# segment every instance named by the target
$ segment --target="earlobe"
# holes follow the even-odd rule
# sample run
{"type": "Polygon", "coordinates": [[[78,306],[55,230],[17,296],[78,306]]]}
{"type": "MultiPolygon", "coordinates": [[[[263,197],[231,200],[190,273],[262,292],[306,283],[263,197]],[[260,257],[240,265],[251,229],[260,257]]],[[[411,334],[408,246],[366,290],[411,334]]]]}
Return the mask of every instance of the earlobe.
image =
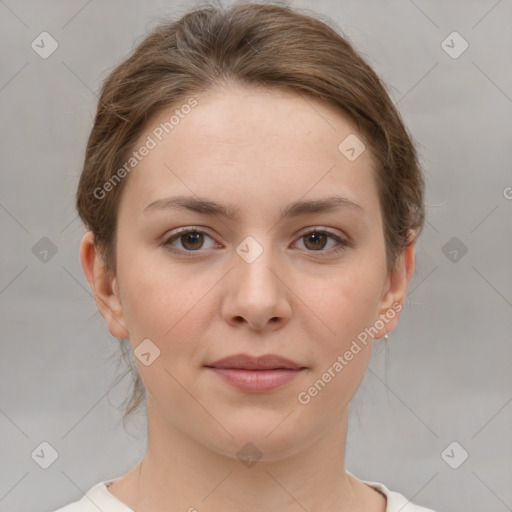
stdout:
{"type": "Polygon", "coordinates": [[[94,235],[90,230],[83,236],[80,247],[80,258],[83,270],[95,299],[98,309],[104,318],[110,333],[115,337],[121,339],[129,337],[123,312],[116,278],[109,275],[102,258],[97,249],[94,242],[94,235]]]}
{"type": "Polygon", "coordinates": [[[375,338],[380,338],[393,330],[396,326],[407,295],[408,287],[415,268],[415,250],[417,238],[415,231],[410,231],[409,236],[410,244],[402,253],[398,255],[393,269],[388,276],[386,289],[382,299],[379,311],[379,319],[382,319],[385,326],[378,334],[375,338]]]}

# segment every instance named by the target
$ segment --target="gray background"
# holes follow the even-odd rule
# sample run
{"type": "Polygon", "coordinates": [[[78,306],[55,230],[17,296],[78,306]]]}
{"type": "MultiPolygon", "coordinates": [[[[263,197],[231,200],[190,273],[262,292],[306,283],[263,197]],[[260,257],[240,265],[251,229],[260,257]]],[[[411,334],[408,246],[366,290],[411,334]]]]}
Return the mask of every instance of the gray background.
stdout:
{"type": "MultiPolygon", "coordinates": [[[[388,365],[383,344],[377,345],[367,374],[352,405],[346,467],[361,479],[380,481],[417,503],[444,511],[512,511],[512,371],[512,274],[511,269],[512,199],[512,74],[510,65],[512,4],[509,0],[430,2],[417,0],[369,1],[339,1],[292,1],[293,6],[310,8],[333,19],[390,86],[391,93],[419,146],[427,180],[427,223],[417,250],[418,264],[399,327],[391,335],[388,365]],[[470,44],[458,58],[449,57],[440,43],[455,30],[470,44]],[[470,456],[457,470],[447,465],[460,462],[464,449],[470,456]],[[460,444],[446,456],[440,455],[453,440],[460,444]]],[[[180,16],[193,2],[151,1],[0,1],[0,67],[1,148],[0,226],[2,235],[0,290],[1,323],[0,394],[0,511],[48,511],[77,499],[98,481],[122,475],[138,462],[145,451],[145,421],[142,415],[124,430],[118,405],[129,390],[128,376],[120,380],[126,368],[117,366],[117,341],[110,336],[93,300],[79,262],[78,247],[84,230],[74,211],[74,194],[101,81],[162,16],[180,16]],[[42,31],[48,31],[60,46],[48,59],[42,59],[30,46],[42,31]],[[50,468],[44,470],[30,455],[45,440],[59,453],[50,468]],[[45,236],[58,250],[45,261],[36,245],[45,236]]]]}

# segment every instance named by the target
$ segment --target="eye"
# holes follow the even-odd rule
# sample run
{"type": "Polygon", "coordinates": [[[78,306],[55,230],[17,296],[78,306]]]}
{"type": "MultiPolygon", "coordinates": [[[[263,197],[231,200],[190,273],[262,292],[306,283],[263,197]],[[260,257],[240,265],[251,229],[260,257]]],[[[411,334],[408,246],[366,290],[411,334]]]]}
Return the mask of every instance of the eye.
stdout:
{"type": "Polygon", "coordinates": [[[314,228],[301,236],[298,240],[305,240],[304,245],[308,251],[312,252],[335,253],[340,252],[350,245],[348,241],[341,237],[325,229],[314,228]],[[327,250],[323,250],[327,244],[328,239],[334,240],[334,247],[327,250]]]}
{"type": "Polygon", "coordinates": [[[189,227],[180,229],[178,232],[167,238],[164,244],[171,251],[180,253],[187,252],[196,252],[200,249],[203,248],[205,237],[214,240],[206,232],[197,228],[189,227]],[[182,248],[176,248],[174,244],[175,242],[179,242],[182,248]]]}
{"type": "MultiPolygon", "coordinates": [[[[305,240],[304,247],[309,252],[332,253],[337,253],[343,251],[347,247],[351,245],[349,241],[325,229],[315,228],[301,235],[300,240],[305,240]],[[330,238],[332,247],[328,250],[324,250],[330,238]]],[[[214,239],[203,230],[193,227],[180,228],[181,229],[166,239],[163,245],[173,252],[183,254],[197,252],[204,248],[205,238],[214,239]],[[176,243],[180,243],[181,247],[176,247],[176,243]]]]}

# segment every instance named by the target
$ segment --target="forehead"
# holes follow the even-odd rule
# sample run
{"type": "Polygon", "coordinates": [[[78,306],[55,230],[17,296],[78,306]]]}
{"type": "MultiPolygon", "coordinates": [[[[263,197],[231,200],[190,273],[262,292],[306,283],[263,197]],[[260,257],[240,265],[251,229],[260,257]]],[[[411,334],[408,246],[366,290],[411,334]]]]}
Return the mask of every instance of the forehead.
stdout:
{"type": "Polygon", "coordinates": [[[284,201],[286,196],[296,199],[305,195],[318,195],[336,188],[338,192],[372,198],[376,193],[370,151],[364,151],[353,161],[343,153],[343,141],[362,138],[349,119],[333,107],[314,98],[289,91],[234,86],[210,91],[190,98],[160,111],[149,121],[135,146],[135,150],[151,139],[151,148],[131,173],[123,195],[129,195],[131,204],[137,203],[139,209],[166,194],[185,193],[211,197],[223,195],[228,202],[245,197],[264,198],[270,203],[284,201]]]}

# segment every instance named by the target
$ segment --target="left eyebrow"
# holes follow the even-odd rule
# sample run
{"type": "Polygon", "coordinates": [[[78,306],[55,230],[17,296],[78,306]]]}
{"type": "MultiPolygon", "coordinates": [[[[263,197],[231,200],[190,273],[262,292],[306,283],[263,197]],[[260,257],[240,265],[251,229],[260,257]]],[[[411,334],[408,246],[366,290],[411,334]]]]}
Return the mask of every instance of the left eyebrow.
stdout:
{"type": "MultiPolygon", "coordinates": [[[[184,208],[205,215],[217,215],[235,220],[239,220],[240,216],[240,209],[231,204],[226,205],[204,198],[188,196],[174,196],[156,200],[147,206],[143,211],[145,213],[149,211],[161,209],[179,209],[184,208]]],[[[357,203],[347,198],[340,196],[332,196],[325,198],[305,201],[301,200],[293,202],[280,211],[279,221],[287,218],[294,217],[306,214],[328,212],[340,208],[347,208],[364,213],[364,209],[357,203]]]]}

